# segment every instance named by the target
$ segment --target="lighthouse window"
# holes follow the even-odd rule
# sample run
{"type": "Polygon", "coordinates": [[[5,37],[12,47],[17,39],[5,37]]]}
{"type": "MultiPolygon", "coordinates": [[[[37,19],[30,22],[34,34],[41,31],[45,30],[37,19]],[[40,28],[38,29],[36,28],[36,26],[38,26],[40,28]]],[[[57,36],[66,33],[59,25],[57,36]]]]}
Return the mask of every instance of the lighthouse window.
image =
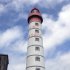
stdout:
{"type": "Polygon", "coordinates": [[[36,61],[40,61],[40,57],[36,57],[35,59],[36,61]]]}
{"type": "Polygon", "coordinates": [[[35,38],[35,41],[39,41],[39,38],[35,38]]]}
{"type": "Polygon", "coordinates": [[[40,70],[40,68],[36,68],[36,70],[40,70]]]}
{"type": "Polygon", "coordinates": [[[39,33],[39,30],[35,30],[36,33],[39,33]]]}
{"type": "Polygon", "coordinates": [[[34,24],[37,26],[39,26],[39,24],[37,23],[34,24]]]}
{"type": "Polygon", "coordinates": [[[36,48],[34,49],[39,51],[41,49],[38,47],[34,47],[36,48]]]}
{"type": "Polygon", "coordinates": [[[39,10],[35,9],[30,12],[33,13],[39,12],[39,10]]]}
{"type": "Polygon", "coordinates": [[[34,10],[35,13],[39,11],[35,10],[34,10]]]}

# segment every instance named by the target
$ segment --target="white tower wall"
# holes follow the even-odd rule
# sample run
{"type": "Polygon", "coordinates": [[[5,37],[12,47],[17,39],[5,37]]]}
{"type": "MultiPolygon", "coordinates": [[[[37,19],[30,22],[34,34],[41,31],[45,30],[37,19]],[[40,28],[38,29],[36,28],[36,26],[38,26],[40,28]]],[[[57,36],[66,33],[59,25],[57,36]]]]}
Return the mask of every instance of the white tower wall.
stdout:
{"type": "Polygon", "coordinates": [[[41,29],[42,23],[43,20],[41,15],[38,9],[36,9],[36,8],[32,10],[28,18],[29,28],[28,41],[27,53],[26,66],[26,70],[45,70],[45,64],[44,61],[45,63],[44,59],[44,55],[43,42],[41,29]]]}
{"type": "Polygon", "coordinates": [[[40,68],[40,70],[45,70],[44,57],[44,55],[43,42],[41,30],[41,23],[39,22],[31,22],[29,25],[29,36],[28,40],[29,38],[28,42],[27,55],[27,63],[26,64],[27,68],[26,66],[27,70],[36,70],[36,68],[40,68]],[[35,58],[38,57],[40,58],[40,61],[36,61],[35,58]],[[37,47],[39,47],[40,50],[39,51],[34,49],[37,47]],[[39,38],[39,41],[36,41],[35,38],[39,38]],[[35,30],[38,30],[39,32],[40,33],[36,33],[35,30]],[[38,26],[35,25],[35,23],[38,23],[38,26]]]}
{"type": "Polygon", "coordinates": [[[36,45],[34,46],[29,46],[28,49],[28,55],[32,55],[35,54],[36,55],[37,54],[43,56],[44,54],[44,52],[42,51],[44,51],[42,46],[36,45]],[[41,49],[38,51],[36,51],[35,48],[38,47],[41,49]]]}
{"type": "Polygon", "coordinates": [[[44,67],[44,57],[40,55],[41,56],[37,55],[30,55],[32,56],[28,56],[27,59],[28,65],[27,63],[28,68],[30,66],[40,66],[44,67]],[[40,57],[40,61],[35,61],[35,57],[37,56],[40,57]]]}
{"type": "Polygon", "coordinates": [[[37,22],[30,22],[32,23],[30,24],[29,25],[29,29],[36,28],[42,29],[41,28],[41,23],[39,22],[36,23],[38,23],[39,26],[35,26],[35,23],[37,22]]]}

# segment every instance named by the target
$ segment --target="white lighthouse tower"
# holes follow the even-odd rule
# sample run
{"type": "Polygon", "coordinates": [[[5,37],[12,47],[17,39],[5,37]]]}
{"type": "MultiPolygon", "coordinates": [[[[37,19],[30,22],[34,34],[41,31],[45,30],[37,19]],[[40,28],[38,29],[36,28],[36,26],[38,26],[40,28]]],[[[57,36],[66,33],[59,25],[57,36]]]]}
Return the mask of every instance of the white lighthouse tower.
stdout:
{"type": "Polygon", "coordinates": [[[40,11],[36,8],[35,8],[33,9],[32,9],[30,13],[28,18],[29,30],[29,35],[28,42],[27,55],[26,68],[26,70],[45,70],[44,56],[43,43],[42,35],[41,30],[41,25],[43,21],[40,11]]]}

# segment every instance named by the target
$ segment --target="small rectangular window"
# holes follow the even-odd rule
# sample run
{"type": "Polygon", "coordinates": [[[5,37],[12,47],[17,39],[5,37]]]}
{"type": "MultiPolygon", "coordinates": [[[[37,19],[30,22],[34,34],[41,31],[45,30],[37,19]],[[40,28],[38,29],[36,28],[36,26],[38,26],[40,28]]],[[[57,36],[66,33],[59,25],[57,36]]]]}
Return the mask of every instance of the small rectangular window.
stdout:
{"type": "Polygon", "coordinates": [[[40,68],[36,68],[36,70],[40,70],[40,68]]]}
{"type": "Polygon", "coordinates": [[[36,57],[35,59],[36,61],[40,61],[40,57],[36,57]]]}
{"type": "Polygon", "coordinates": [[[35,41],[39,41],[39,38],[35,38],[35,41]]]}
{"type": "Polygon", "coordinates": [[[39,24],[37,23],[34,24],[37,26],[39,26],[39,24]]]}
{"type": "Polygon", "coordinates": [[[40,48],[39,47],[35,47],[35,50],[40,51],[40,48]]]}
{"type": "Polygon", "coordinates": [[[39,33],[39,30],[35,30],[36,33],[39,33]]]}

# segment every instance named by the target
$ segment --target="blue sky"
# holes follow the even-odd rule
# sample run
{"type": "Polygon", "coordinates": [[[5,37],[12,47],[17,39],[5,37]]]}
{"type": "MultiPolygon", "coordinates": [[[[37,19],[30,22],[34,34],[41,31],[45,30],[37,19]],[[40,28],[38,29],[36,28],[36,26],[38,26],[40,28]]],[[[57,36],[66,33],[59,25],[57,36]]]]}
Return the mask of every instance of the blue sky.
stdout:
{"type": "Polygon", "coordinates": [[[43,41],[44,50],[45,60],[45,64],[46,70],[70,70],[70,0],[57,0],[59,1],[55,0],[0,0],[0,54],[8,54],[9,56],[9,63],[8,70],[25,70],[26,64],[26,57],[28,38],[28,25],[27,21],[28,15],[31,9],[35,7],[39,9],[42,14],[43,20],[44,20],[42,25],[43,41]]]}

